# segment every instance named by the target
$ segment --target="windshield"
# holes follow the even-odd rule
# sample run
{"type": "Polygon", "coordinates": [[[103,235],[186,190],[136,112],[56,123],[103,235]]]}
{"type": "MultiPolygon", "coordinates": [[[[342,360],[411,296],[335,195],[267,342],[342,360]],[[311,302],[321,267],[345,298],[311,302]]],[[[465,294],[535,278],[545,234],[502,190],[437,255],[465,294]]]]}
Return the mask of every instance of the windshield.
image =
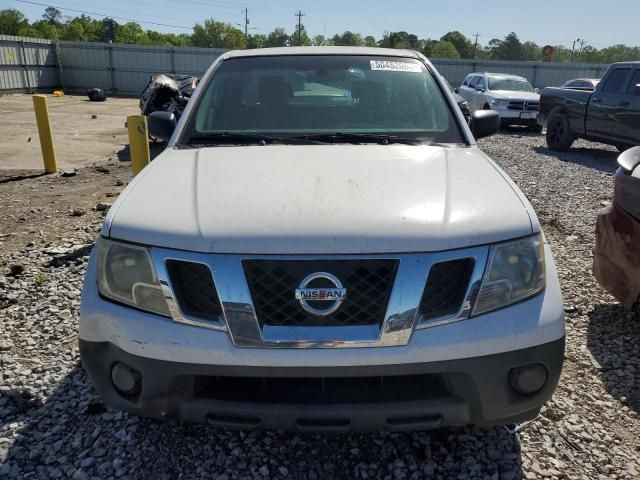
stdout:
{"type": "Polygon", "coordinates": [[[500,77],[489,77],[488,82],[489,90],[519,91],[526,92],[533,92],[534,90],[528,81],[523,79],[500,77]]]}
{"type": "Polygon", "coordinates": [[[255,135],[269,135],[281,138],[331,134],[332,142],[339,138],[352,143],[357,134],[363,139],[382,134],[434,143],[464,143],[464,138],[437,83],[422,62],[411,58],[353,55],[282,55],[234,58],[224,61],[213,74],[188,120],[184,133],[179,143],[189,145],[190,139],[212,137],[230,139],[255,135]]]}

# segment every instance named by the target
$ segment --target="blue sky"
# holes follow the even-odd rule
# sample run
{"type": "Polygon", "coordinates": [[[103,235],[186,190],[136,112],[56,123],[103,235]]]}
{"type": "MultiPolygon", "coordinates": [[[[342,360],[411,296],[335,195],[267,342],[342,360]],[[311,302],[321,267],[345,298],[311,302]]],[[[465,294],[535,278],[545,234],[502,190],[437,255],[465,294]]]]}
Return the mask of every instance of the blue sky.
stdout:
{"type": "MultiPolygon", "coordinates": [[[[380,38],[384,31],[404,30],[416,34],[421,38],[438,38],[449,30],[458,30],[470,37],[476,33],[480,33],[479,42],[484,45],[493,38],[501,38],[514,30],[522,40],[532,40],[542,45],[549,44],[570,46],[578,38],[585,39],[589,45],[599,48],[619,43],[640,47],[638,24],[640,17],[640,0],[612,0],[608,2],[585,0],[578,2],[563,2],[544,0],[529,2],[514,0],[431,0],[394,2],[375,0],[295,0],[246,0],[102,0],[50,0],[54,6],[135,19],[145,28],[166,32],[189,32],[194,23],[210,17],[223,21],[243,24],[244,18],[243,8],[248,6],[252,33],[267,33],[279,25],[292,32],[298,19],[293,15],[299,9],[304,12],[303,22],[310,35],[323,34],[329,36],[347,29],[380,38]],[[142,21],[175,25],[171,27],[146,24],[142,21]]],[[[39,19],[45,7],[11,0],[0,0],[0,8],[16,8],[24,12],[30,20],[39,19]]],[[[80,13],[62,10],[65,15],[75,16],[80,13]]],[[[32,0],[48,4],[48,0],[32,0]]]]}

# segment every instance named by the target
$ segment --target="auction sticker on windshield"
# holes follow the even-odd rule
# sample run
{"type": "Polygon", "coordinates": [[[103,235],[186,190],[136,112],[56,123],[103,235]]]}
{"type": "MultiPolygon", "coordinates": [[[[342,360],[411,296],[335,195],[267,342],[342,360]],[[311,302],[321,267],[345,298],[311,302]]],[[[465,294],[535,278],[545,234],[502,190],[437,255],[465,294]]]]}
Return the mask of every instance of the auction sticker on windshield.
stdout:
{"type": "Polygon", "coordinates": [[[370,60],[371,70],[378,71],[399,71],[419,73],[422,71],[420,64],[416,63],[409,63],[392,61],[378,60],[370,60]]]}

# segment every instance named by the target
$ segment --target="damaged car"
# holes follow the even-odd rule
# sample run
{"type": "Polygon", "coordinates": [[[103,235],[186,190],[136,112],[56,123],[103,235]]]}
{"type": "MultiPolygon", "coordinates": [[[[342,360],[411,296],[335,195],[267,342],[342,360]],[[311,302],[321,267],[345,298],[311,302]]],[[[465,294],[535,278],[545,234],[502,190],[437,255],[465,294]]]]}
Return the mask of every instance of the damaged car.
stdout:
{"type": "Polygon", "coordinates": [[[177,119],[181,116],[199,81],[199,77],[186,75],[158,74],[152,76],[142,93],[139,106],[142,115],[149,115],[155,111],[163,111],[173,113],[177,119]]]}
{"type": "Polygon", "coordinates": [[[619,167],[615,176],[613,203],[599,212],[596,225],[596,243],[594,259],[594,274],[600,284],[604,288],[621,303],[628,307],[637,307],[640,294],[640,250],[637,245],[640,238],[640,147],[634,147],[621,154],[618,158],[619,167]]]}

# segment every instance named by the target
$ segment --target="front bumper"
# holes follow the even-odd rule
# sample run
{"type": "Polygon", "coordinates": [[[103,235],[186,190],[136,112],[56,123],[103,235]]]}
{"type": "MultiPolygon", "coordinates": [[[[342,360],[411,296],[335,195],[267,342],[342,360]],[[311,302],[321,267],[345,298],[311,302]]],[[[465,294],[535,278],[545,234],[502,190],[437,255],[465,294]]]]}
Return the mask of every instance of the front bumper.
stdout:
{"type": "Polygon", "coordinates": [[[630,307],[639,300],[640,292],[640,251],[637,247],[637,240],[640,236],[640,221],[614,203],[599,212],[596,225],[596,241],[593,270],[596,278],[601,286],[623,304],[630,307]]]}
{"type": "Polygon", "coordinates": [[[557,385],[563,361],[564,337],[553,342],[526,349],[474,358],[427,363],[338,367],[287,367],[208,365],[158,360],[130,354],[110,343],[81,341],[80,350],[82,361],[100,395],[107,403],[135,414],[162,419],[178,419],[191,422],[207,422],[219,427],[280,429],[306,431],[424,430],[440,427],[471,424],[486,425],[518,423],[535,417],[543,403],[550,398],[557,385]],[[530,364],[541,364],[549,375],[541,389],[531,394],[520,394],[508,385],[511,368],[530,364]],[[120,394],[112,382],[111,369],[118,362],[134,369],[140,374],[140,391],[131,395],[120,394]]]}
{"type": "Polygon", "coordinates": [[[502,108],[497,109],[493,108],[500,116],[501,122],[504,125],[524,125],[526,126],[537,125],[538,111],[532,111],[514,110],[502,108]]]}
{"type": "Polygon", "coordinates": [[[95,257],[89,261],[80,314],[81,356],[85,367],[100,394],[106,402],[136,414],[160,418],[176,418],[191,421],[208,421],[225,426],[322,430],[417,429],[472,423],[480,425],[514,423],[533,417],[553,392],[559,376],[563,359],[564,315],[559,283],[551,253],[545,244],[547,287],[539,295],[509,307],[475,317],[413,331],[407,345],[388,347],[332,348],[239,348],[234,345],[228,332],[189,325],[113,303],[100,297],[97,290],[95,257]],[[242,379],[295,378],[303,384],[310,378],[346,378],[349,385],[374,377],[392,377],[391,382],[407,375],[417,375],[424,386],[417,396],[383,397],[374,402],[342,395],[316,402],[298,403],[300,390],[288,397],[262,401],[263,392],[255,389],[238,396],[218,398],[212,385],[221,378],[224,385],[242,379]],[[512,367],[532,363],[543,364],[549,378],[539,393],[519,395],[508,386],[508,374],[512,367]],[[133,396],[119,394],[112,383],[111,370],[118,361],[140,372],[142,390],[133,396]],[[203,381],[208,385],[203,394],[199,387],[203,381]]]}

